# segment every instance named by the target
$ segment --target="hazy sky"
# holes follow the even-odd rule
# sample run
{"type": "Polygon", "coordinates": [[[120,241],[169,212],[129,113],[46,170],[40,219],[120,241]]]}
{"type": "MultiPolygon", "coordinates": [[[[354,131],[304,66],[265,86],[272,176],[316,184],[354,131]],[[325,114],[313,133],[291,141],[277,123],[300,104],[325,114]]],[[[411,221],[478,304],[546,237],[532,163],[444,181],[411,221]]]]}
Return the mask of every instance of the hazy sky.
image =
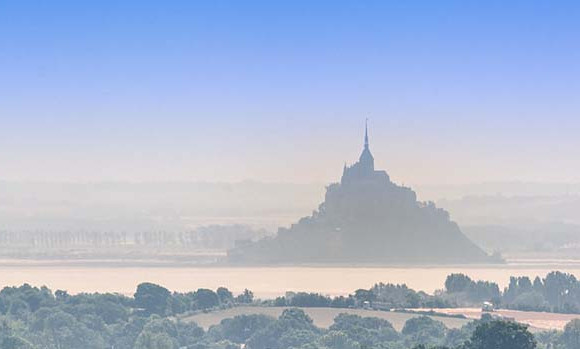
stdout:
{"type": "Polygon", "coordinates": [[[345,161],[354,162],[362,149],[364,118],[370,117],[371,147],[378,167],[387,169],[396,181],[408,183],[444,183],[507,180],[580,181],[580,1],[212,1],[64,1],[0,0],[0,179],[70,181],[131,180],[186,180],[235,181],[244,179],[301,182],[338,180],[345,161]]]}

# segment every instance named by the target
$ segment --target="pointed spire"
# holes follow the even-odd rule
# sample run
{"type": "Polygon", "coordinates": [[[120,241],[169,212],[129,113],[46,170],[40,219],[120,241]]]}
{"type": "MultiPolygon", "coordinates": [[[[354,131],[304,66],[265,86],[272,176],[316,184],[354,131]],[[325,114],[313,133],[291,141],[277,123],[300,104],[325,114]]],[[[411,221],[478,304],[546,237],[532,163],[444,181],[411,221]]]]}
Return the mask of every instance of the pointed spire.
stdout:
{"type": "Polygon", "coordinates": [[[368,118],[366,118],[365,121],[365,141],[364,145],[365,149],[367,149],[369,148],[368,133],[368,118]]]}
{"type": "Polygon", "coordinates": [[[359,163],[353,165],[364,169],[365,172],[369,173],[374,171],[374,159],[371,153],[369,148],[368,131],[368,119],[365,119],[365,131],[364,148],[359,159],[359,163]]]}

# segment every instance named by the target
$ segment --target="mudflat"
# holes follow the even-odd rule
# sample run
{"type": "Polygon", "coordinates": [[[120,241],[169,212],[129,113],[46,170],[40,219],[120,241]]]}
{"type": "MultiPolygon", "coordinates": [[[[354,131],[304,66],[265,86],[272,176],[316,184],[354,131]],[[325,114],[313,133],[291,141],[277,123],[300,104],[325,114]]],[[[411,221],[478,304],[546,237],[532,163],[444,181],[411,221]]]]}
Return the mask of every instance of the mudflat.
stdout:
{"type": "Polygon", "coordinates": [[[229,288],[234,294],[250,288],[258,298],[272,298],[282,295],[288,291],[299,291],[316,292],[326,295],[347,295],[360,288],[369,288],[377,282],[400,284],[406,284],[411,288],[431,293],[444,287],[445,278],[452,273],[463,273],[476,280],[487,280],[497,282],[503,289],[509,282],[510,276],[544,277],[548,273],[554,270],[580,275],[580,265],[575,261],[567,261],[547,263],[539,260],[532,262],[514,262],[503,265],[435,266],[402,266],[392,267],[370,266],[366,267],[348,266],[333,267],[325,266],[246,267],[202,266],[156,260],[114,260],[106,261],[84,260],[0,260],[0,287],[19,285],[26,283],[37,286],[45,285],[54,290],[60,289],[67,290],[71,293],[90,292],[114,292],[129,295],[133,294],[138,284],[145,281],[157,283],[173,291],[187,292],[201,287],[215,289],[222,286],[229,288]]]}

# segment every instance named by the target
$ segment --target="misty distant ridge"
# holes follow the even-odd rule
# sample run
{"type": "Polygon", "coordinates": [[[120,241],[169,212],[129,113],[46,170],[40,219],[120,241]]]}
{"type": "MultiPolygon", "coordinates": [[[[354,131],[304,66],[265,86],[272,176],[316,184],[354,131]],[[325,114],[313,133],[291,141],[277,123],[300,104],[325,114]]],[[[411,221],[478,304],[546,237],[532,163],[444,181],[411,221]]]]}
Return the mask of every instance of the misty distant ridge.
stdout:
{"type": "Polygon", "coordinates": [[[508,197],[519,196],[529,197],[542,196],[557,196],[580,195],[580,183],[570,182],[537,182],[515,181],[497,181],[495,182],[485,182],[462,184],[419,184],[414,186],[422,198],[424,195],[426,199],[435,200],[446,199],[451,200],[456,199],[460,199],[467,196],[504,196],[508,197]]]}
{"type": "MultiPolygon", "coordinates": [[[[133,234],[165,232],[169,233],[169,241],[178,240],[181,233],[192,234],[200,227],[223,225],[225,230],[232,226],[244,226],[239,236],[252,237],[243,233],[249,228],[259,233],[253,239],[276,232],[279,227],[288,227],[301,217],[309,216],[324,197],[325,185],[317,183],[308,184],[292,183],[266,183],[255,181],[231,183],[185,182],[144,183],[109,182],[97,183],[38,183],[0,181],[0,231],[6,238],[13,239],[23,232],[28,236],[49,233],[63,234],[63,244],[76,234],[91,233],[114,234],[116,240],[131,241],[133,234]]],[[[506,255],[520,253],[571,258],[580,254],[580,195],[580,184],[549,183],[499,182],[474,184],[417,186],[418,198],[425,201],[436,198],[436,204],[450,213],[451,219],[459,224],[466,235],[489,253],[499,251],[506,255]]]]}
{"type": "MultiPolygon", "coordinates": [[[[234,183],[187,182],[148,182],[136,183],[120,182],[66,183],[0,181],[0,229],[34,229],[57,230],[67,229],[102,230],[181,230],[208,224],[246,224],[271,230],[290,224],[300,217],[310,214],[324,196],[325,184],[319,183],[302,184],[298,183],[267,183],[256,181],[246,181],[234,183]]],[[[521,224],[553,222],[580,224],[580,183],[498,182],[455,185],[413,185],[421,201],[433,201],[450,212],[452,219],[463,225],[496,224],[521,224]]]]}
{"type": "Polygon", "coordinates": [[[248,181],[236,183],[183,182],[147,183],[108,182],[98,183],[43,183],[7,182],[0,182],[0,221],[3,228],[18,229],[42,229],[53,230],[70,229],[97,230],[104,229],[128,231],[139,230],[180,230],[194,228],[201,225],[240,223],[273,229],[281,224],[291,222],[295,217],[309,213],[311,207],[323,194],[324,186],[316,184],[263,183],[248,181]]]}
{"type": "Polygon", "coordinates": [[[455,200],[439,200],[438,204],[450,210],[458,221],[467,222],[471,225],[486,224],[497,224],[526,225],[558,222],[572,224],[580,224],[580,217],[578,213],[580,209],[580,195],[576,194],[554,196],[511,196],[496,195],[484,196],[470,196],[455,200]]]}

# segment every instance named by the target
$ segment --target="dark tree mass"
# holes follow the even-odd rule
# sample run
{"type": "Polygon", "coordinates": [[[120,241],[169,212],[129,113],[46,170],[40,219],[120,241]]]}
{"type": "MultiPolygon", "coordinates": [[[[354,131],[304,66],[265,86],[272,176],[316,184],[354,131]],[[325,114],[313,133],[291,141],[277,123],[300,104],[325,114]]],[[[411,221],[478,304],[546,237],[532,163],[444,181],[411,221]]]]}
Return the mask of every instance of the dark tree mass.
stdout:
{"type": "MultiPolygon", "coordinates": [[[[54,292],[45,287],[37,288],[26,284],[19,287],[6,287],[0,291],[0,349],[190,349],[366,349],[578,349],[580,341],[580,320],[570,321],[563,331],[555,331],[531,333],[526,326],[512,321],[493,320],[490,316],[464,323],[461,327],[448,328],[441,320],[445,318],[417,315],[410,317],[399,330],[386,319],[343,313],[339,313],[328,327],[318,327],[305,308],[283,308],[277,318],[252,312],[261,308],[274,306],[268,301],[252,301],[247,290],[244,297],[234,297],[228,289],[221,288],[216,291],[205,289],[184,293],[171,292],[158,284],[144,283],[139,285],[133,297],[111,294],[88,293],[73,295],[61,290],[54,292]],[[205,329],[195,324],[193,315],[244,305],[243,301],[250,301],[253,306],[240,308],[242,314],[224,318],[205,329]]],[[[358,307],[368,295],[358,291],[347,298],[354,300],[348,307],[358,307]]],[[[391,293],[399,293],[402,289],[387,287],[391,293]]],[[[310,298],[320,303],[321,298],[311,294],[310,298]]]]}
{"type": "Polygon", "coordinates": [[[393,183],[386,172],[374,169],[374,159],[369,148],[368,135],[365,131],[365,145],[358,162],[351,166],[345,165],[340,183],[331,184],[327,188],[325,200],[311,216],[303,218],[288,229],[280,228],[276,237],[263,239],[257,242],[241,245],[229,251],[228,258],[230,262],[255,264],[276,263],[376,263],[383,264],[406,263],[487,263],[495,261],[463,234],[456,223],[450,220],[449,213],[431,203],[418,202],[415,192],[409,188],[393,183]]]}

